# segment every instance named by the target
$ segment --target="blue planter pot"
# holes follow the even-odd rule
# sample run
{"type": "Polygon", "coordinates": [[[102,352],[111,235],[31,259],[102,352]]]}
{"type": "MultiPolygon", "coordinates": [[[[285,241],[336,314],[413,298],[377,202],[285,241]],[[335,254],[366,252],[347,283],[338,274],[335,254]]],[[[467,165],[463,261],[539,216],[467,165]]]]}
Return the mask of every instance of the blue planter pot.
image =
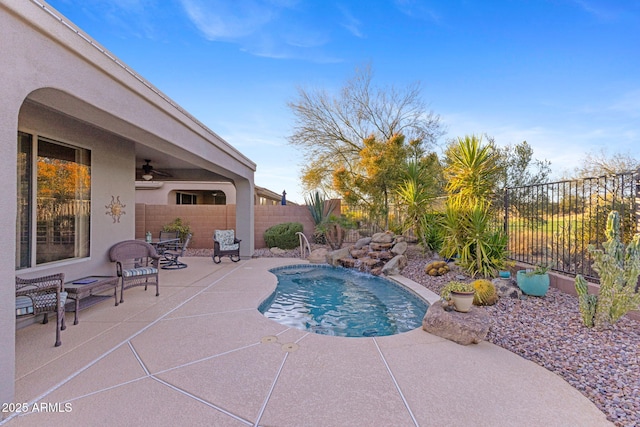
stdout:
{"type": "Polygon", "coordinates": [[[517,283],[522,292],[528,295],[541,297],[545,295],[549,288],[550,281],[548,273],[542,274],[537,274],[527,275],[525,270],[519,270],[517,273],[517,283]]]}
{"type": "Polygon", "coordinates": [[[511,273],[508,271],[499,271],[499,277],[502,278],[509,278],[511,277],[511,273]]]}

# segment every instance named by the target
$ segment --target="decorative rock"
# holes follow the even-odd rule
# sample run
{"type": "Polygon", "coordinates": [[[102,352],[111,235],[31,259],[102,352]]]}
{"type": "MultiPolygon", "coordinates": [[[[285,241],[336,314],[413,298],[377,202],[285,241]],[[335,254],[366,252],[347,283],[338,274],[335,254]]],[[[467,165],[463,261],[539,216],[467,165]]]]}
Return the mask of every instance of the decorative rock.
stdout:
{"type": "Polygon", "coordinates": [[[366,238],[362,238],[356,241],[355,245],[354,245],[356,249],[360,249],[370,244],[372,239],[371,237],[364,237],[366,238]]]}
{"type": "Polygon", "coordinates": [[[325,263],[327,259],[327,255],[328,251],[326,248],[319,248],[312,251],[307,260],[311,263],[317,263],[315,264],[325,263]]]}
{"type": "Polygon", "coordinates": [[[401,270],[406,266],[408,262],[406,256],[402,255],[397,255],[390,260],[390,261],[386,263],[382,269],[382,273],[385,275],[395,275],[400,274],[401,270]]]}
{"type": "Polygon", "coordinates": [[[392,248],[394,244],[390,243],[377,243],[373,242],[368,246],[370,246],[370,250],[375,251],[379,251],[388,250],[392,248]]]}
{"type": "Polygon", "coordinates": [[[276,247],[273,247],[269,249],[272,254],[277,255],[281,255],[285,253],[286,251],[280,248],[276,247]]]}
{"type": "Polygon", "coordinates": [[[450,340],[463,345],[467,345],[480,342],[486,338],[490,328],[490,317],[486,310],[480,307],[472,306],[469,312],[463,313],[455,311],[447,311],[440,300],[429,307],[422,322],[423,328],[425,331],[437,336],[450,340]]]}
{"type": "Polygon", "coordinates": [[[350,248],[346,247],[330,252],[328,252],[326,256],[326,262],[331,265],[334,266],[340,266],[339,260],[343,258],[349,258],[350,254],[349,253],[349,249],[350,248]]]}
{"type": "Polygon", "coordinates": [[[391,243],[393,242],[395,237],[393,233],[389,232],[385,232],[383,233],[375,233],[372,237],[372,243],[391,243]]]}
{"type": "Polygon", "coordinates": [[[360,249],[355,249],[355,248],[350,250],[350,255],[354,258],[362,258],[366,256],[369,252],[370,251],[364,248],[360,249]]]}
{"type": "Polygon", "coordinates": [[[367,256],[371,258],[383,260],[387,260],[392,259],[394,255],[391,252],[387,251],[370,251],[372,252],[368,252],[367,256]]]}
{"type": "Polygon", "coordinates": [[[397,242],[390,251],[395,255],[403,255],[406,251],[408,247],[408,244],[403,240],[401,241],[397,241],[397,242]]]}
{"type": "Polygon", "coordinates": [[[504,298],[522,299],[523,294],[521,290],[517,286],[513,280],[509,279],[500,278],[496,278],[492,280],[492,282],[496,288],[499,297],[504,298]]]}

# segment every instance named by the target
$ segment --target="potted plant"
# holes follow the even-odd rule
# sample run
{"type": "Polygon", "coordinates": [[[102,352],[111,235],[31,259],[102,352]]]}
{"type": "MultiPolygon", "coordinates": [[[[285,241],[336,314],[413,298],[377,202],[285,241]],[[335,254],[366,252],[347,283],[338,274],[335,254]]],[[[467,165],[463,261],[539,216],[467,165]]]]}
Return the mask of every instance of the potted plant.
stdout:
{"type": "Polygon", "coordinates": [[[468,312],[472,306],[475,293],[475,289],[472,284],[458,281],[451,281],[443,288],[440,295],[443,300],[453,304],[455,310],[459,312],[468,312]]]}
{"type": "Polygon", "coordinates": [[[550,266],[538,265],[534,269],[519,270],[517,273],[517,283],[522,292],[528,295],[541,297],[545,295],[549,288],[550,281],[548,273],[550,266]]]}

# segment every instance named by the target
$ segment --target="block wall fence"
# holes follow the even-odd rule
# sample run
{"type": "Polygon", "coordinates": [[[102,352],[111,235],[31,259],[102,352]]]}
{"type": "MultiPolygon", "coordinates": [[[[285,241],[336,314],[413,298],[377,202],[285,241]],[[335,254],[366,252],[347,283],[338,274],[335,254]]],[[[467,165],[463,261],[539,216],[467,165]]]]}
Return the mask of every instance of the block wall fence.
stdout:
{"type": "MultiPolygon", "coordinates": [[[[196,249],[213,248],[212,236],[215,229],[236,229],[236,205],[158,205],[136,204],[135,233],[135,238],[143,238],[148,230],[156,238],[163,226],[172,222],[177,218],[181,218],[184,222],[189,224],[193,233],[192,241],[190,247],[196,249]]],[[[287,222],[299,222],[303,224],[303,232],[311,243],[314,229],[314,223],[306,205],[254,205],[254,243],[256,249],[267,247],[264,240],[264,232],[271,226],[287,222]]]]}

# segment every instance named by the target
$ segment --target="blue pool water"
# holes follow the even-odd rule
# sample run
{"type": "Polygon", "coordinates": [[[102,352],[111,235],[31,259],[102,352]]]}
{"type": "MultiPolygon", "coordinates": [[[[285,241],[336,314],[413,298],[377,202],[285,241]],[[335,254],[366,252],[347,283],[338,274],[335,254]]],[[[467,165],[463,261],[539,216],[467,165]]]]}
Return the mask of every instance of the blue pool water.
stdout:
{"type": "Polygon", "coordinates": [[[284,325],[320,334],[351,337],[384,336],[405,332],[419,327],[428,307],[424,300],[400,285],[386,279],[343,268],[323,266],[298,265],[277,268],[269,270],[278,277],[278,285],[273,295],[260,305],[259,310],[267,317],[284,325]]]}

